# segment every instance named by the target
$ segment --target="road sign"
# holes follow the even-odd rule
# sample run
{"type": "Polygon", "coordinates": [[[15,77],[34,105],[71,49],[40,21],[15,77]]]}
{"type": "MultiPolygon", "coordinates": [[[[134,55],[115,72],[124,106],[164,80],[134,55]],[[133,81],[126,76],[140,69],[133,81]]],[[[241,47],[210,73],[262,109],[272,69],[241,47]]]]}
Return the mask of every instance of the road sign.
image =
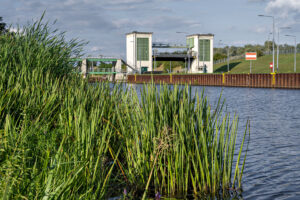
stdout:
{"type": "Polygon", "coordinates": [[[257,53],[255,52],[247,52],[246,55],[246,60],[257,60],[257,53]]]}
{"type": "Polygon", "coordinates": [[[273,68],[273,63],[271,62],[270,64],[270,68],[273,68]]]}
{"type": "Polygon", "coordinates": [[[250,74],[251,72],[252,64],[252,60],[257,60],[257,53],[255,52],[246,52],[246,56],[245,56],[247,61],[248,59],[250,62],[250,74]]]}

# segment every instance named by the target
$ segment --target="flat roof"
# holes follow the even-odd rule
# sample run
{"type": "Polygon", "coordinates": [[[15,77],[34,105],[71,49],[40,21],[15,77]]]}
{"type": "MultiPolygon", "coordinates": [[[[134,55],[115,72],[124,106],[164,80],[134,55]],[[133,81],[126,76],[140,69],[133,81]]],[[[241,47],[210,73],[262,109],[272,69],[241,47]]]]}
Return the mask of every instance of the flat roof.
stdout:
{"type": "Polygon", "coordinates": [[[153,32],[142,32],[134,31],[130,33],[125,34],[127,35],[134,34],[153,34],[153,32]]]}
{"type": "Polygon", "coordinates": [[[207,34],[197,34],[187,35],[187,37],[198,36],[214,36],[214,34],[209,33],[207,34]]]}

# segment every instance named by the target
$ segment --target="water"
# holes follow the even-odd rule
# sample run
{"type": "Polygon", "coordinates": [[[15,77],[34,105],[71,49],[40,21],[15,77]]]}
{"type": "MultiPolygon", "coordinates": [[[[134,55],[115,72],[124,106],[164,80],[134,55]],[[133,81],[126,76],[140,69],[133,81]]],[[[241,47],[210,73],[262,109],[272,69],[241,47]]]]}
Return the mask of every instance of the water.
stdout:
{"type": "MultiPolygon", "coordinates": [[[[216,104],[222,91],[222,98],[225,102],[228,112],[232,113],[236,112],[239,116],[239,130],[242,135],[243,132],[248,118],[251,124],[251,137],[243,179],[243,199],[300,199],[300,90],[269,89],[247,88],[234,88],[228,87],[224,88],[218,87],[205,87],[205,92],[212,106],[216,104]]],[[[192,88],[193,94],[197,91],[202,91],[204,87],[194,86],[192,88]]],[[[134,85],[138,92],[142,87],[142,85],[134,85]]]]}

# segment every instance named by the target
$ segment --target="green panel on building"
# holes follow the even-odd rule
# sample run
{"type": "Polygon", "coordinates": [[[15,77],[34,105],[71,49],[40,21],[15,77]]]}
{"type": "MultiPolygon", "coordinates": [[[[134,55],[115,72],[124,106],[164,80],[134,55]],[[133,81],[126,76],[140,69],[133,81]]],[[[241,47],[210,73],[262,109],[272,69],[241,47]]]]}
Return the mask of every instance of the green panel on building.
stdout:
{"type": "Polygon", "coordinates": [[[194,38],[188,38],[187,40],[187,44],[188,48],[193,48],[194,46],[194,38]]]}
{"type": "Polygon", "coordinates": [[[199,60],[202,61],[211,61],[210,58],[210,40],[206,39],[200,39],[199,42],[199,60]]]}
{"type": "Polygon", "coordinates": [[[143,61],[149,61],[149,38],[137,38],[137,60],[140,61],[140,60],[143,61]]]}

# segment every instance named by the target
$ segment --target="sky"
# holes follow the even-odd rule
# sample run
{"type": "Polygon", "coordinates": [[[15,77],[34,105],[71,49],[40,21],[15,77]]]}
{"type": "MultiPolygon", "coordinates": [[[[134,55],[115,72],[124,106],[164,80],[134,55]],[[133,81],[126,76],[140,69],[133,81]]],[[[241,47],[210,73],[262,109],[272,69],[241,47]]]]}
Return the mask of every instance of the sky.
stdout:
{"type": "Polygon", "coordinates": [[[259,14],[270,15],[275,16],[276,27],[291,27],[291,30],[282,30],[280,40],[281,43],[293,44],[293,39],[283,36],[287,34],[298,36],[300,42],[300,0],[0,0],[0,15],[6,23],[12,26],[12,30],[18,25],[25,25],[40,18],[43,12],[46,11],[45,20],[50,22],[57,21],[53,28],[57,28],[62,31],[66,31],[66,39],[78,38],[88,42],[84,50],[87,56],[97,56],[101,55],[125,58],[126,54],[126,38],[125,34],[134,31],[149,32],[153,32],[153,41],[177,44],[185,44],[185,35],[189,34],[200,33],[200,34],[211,33],[215,35],[215,47],[220,47],[220,39],[223,44],[239,46],[247,44],[262,44],[271,36],[272,28],[272,18],[258,17],[259,14]]]}

